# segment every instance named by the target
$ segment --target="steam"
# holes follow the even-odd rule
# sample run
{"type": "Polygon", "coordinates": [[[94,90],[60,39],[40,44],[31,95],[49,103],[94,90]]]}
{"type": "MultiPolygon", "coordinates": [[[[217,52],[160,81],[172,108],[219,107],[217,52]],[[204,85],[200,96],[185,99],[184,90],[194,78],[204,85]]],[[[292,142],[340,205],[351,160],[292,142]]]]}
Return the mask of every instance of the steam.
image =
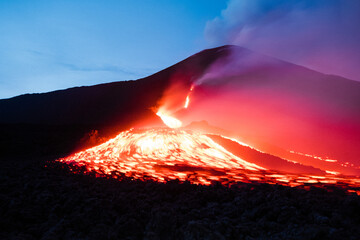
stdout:
{"type": "Polygon", "coordinates": [[[360,81],[360,39],[359,25],[360,21],[360,1],[326,0],[300,0],[296,1],[282,0],[230,0],[226,9],[222,11],[220,16],[208,22],[205,29],[205,36],[210,45],[216,45],[233,44],[240,45],[255,51],[279,58],[283,60],[299,64],[324,73],[334,74],[360,81]]]}

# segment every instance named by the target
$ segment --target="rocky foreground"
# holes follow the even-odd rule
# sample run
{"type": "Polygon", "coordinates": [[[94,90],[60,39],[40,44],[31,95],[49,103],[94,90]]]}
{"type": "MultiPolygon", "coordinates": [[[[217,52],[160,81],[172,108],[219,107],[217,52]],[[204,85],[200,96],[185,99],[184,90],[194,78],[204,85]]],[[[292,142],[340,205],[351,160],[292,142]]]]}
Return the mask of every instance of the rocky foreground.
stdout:
{"type": "Polygon", "coordinates": [[[0,176],[0,239],[360,239],[360,197],[335,188],[331,192],[318,188],[307,190],[267,184],[240,184],[236,186],[226,187],[220,185],[200,186],[187,183],[171,182],[165,184],[138,181],[106,179],[72,173],[61,165],[48,164],[48,159],[1,159],[0,176]]]}

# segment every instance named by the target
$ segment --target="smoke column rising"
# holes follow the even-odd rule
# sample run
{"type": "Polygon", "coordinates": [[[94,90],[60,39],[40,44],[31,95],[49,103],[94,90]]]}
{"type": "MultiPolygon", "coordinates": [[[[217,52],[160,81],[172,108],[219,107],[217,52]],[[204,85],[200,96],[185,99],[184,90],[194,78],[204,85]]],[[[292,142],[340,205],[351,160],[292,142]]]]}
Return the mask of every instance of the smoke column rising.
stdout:
{"type": "Polygon", "coordinates": [[[295,1],[283,0],[230,0],[227,6],[218,17],[208,22],[205,29],[205,37],[211,46],[218,45],[231,44],[240,45],[256,51],[307,67],[325,73],[339,75],[351,79],[360,81],[360,39],[359,25],[360,21],[360,1],[352,0],[345,1],[341,0],[299,0],[295,1]]]}

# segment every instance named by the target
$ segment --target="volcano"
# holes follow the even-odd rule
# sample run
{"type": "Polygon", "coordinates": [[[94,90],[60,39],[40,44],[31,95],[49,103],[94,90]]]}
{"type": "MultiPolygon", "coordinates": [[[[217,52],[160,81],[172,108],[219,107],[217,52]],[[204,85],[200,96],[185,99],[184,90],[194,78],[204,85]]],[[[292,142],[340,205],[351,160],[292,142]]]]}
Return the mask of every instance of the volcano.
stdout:
{"type": "Polygon", "coordinates": [[[74,88],[39,94],[27,94],[0,101],[0,189],[1,239],[254,239],[355,239],[359,236],[360,186],[359,170],[360,104],[360,83],[351,80],[317,72],[236,46],[224,46],[202,51],[164,70],[142,79],[74,88]]]}
{"type": "Polygon", "coordinates": [[[31,153],[36,154],[63,155],[60,161],[75,166],[84,167],[86,172],[110,175],[123,175],[140,179],[151,178],[158,181],[171,179],[190,180],[195,183],[209,184],[216,179],[221,182],[252,181],[297,185],[301,183],[335,183],[345,182],[349,185],[357,186],[357,178],[344,176],[360,176],[359,149],[360,137],[360,83],[344,78],[320,73],[235,46],[224,46],[217,48],[205,50],[149,77],[135,81],[120,82],[75,88],[40,94],[28,94],[0,101],[1,127],[5,134],[1,135],[5,154],[31,153]],[[191,123],[204,119],[216,127],[198,126],[191,123]],[[162,128],[164,124],[176,129],[162,128]],[[179,128],[188,123],[190,127],[179,128]]]}

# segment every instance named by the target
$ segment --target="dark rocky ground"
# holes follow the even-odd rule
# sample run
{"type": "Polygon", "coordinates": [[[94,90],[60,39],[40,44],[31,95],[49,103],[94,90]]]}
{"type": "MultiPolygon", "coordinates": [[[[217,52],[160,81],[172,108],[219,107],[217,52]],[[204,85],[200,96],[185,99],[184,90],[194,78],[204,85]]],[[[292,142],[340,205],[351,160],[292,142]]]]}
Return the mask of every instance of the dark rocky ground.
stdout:
{"type": "Polygon", "coordinates": [[[1,159],[0,178],[0,239],[360,239],[360,196],[350,195],[339,189],[330,192],[317,188],[308,190],[263,184],[259,185],[245,184],[229,187],[219,185],[209,186],[198,186],[187,183],[170,182],[166,184],[125,180],[121,181],[74,174],[56,165],[52,167],[44,167],[48,159],[13,159],[9,157],[1,159]]]}

